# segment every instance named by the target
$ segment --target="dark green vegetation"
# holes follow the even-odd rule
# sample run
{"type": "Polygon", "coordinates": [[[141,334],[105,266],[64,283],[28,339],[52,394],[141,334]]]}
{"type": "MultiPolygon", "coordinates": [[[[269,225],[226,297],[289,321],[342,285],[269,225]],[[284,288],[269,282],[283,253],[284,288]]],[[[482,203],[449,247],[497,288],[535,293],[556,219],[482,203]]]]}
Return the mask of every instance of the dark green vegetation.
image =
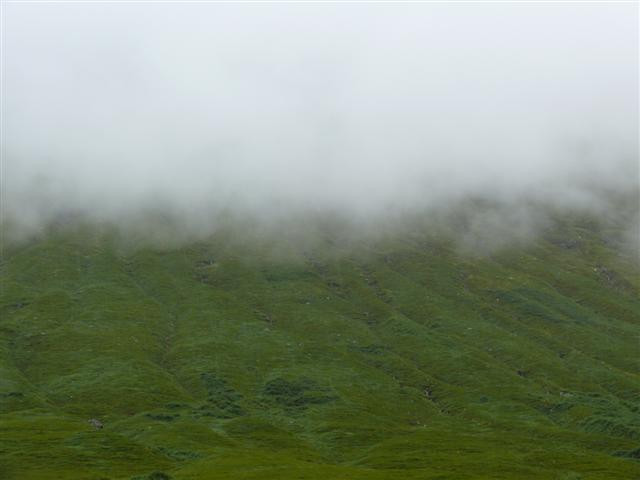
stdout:
{"type": "Polygon", "coordinates": [[[130,248],[111,234],[58,228],[26,244],[5,248],[2,269],[0,343],[0,479],[479,479],[640,479],[640,377],[638,373],[639,269],[632,255],[617,248],[618,230],[585,220],[558,223],[527,245],[477,257],[458,253],[445,234],[432,236],[426,228],[407,229],[404,233],[357,240],[316,234],[313,241],[238,240],[238,232],[222,231],[205,241],[174,248],[130,248]]]}

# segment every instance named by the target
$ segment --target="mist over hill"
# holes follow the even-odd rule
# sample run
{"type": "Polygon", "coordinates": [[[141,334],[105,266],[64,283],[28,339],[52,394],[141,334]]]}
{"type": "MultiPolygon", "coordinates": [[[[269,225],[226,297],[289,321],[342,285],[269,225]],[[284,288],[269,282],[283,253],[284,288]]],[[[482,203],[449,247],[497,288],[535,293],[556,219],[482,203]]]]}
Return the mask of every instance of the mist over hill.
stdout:
{"type": "MultiPolygon", "coordinates": [[[[638,194],[638,85],[637,6],[632,4],[484,5],[407,4],[403,5],[329,4],[131,4],[11,4],[5,5],[3,217],[27,235],[70,212],[125,226],[152,211],[179,218],[183,230],[197,235],[214,231],[221,213],[260,218],[264,222],[298,215],[337,212],[356,223],[377,220],[383,224],[404,211],[436,211],[477,196],[515,207],[504,218],[520,217],[523,204],[543,203],[552,208],[589,209],[607,215],[610,191],[638,194]]],[[[521,221],[533,230],[542,212],[526,213],[521,221]]],[[[508,219],[502,230],[512,229],[508,219]]]]}
{"type": "Polygon", "coordinates": [[[638,154],[638,4],[628,3],[401,3],[3,2],[0,239],[0,478],[10,480],[266,480],[270,479],[463,480],[637,480],[640,476],[640,386],[638,336],[640,325],[640,188],[638,154]]]}

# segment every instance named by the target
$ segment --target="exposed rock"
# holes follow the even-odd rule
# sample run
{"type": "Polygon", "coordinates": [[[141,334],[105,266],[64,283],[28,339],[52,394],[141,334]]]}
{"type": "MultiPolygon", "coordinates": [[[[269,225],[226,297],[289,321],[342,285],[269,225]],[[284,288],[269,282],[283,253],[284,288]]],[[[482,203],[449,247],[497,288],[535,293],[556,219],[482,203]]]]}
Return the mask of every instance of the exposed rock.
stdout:
{"type": "Polygon", "coordinates": [[[208,259],[201,260],[196,263],[197,267],[203,268],[215,266],[216,265],[216,261],[212,258],[208,258],[208,259]]]}
{"type": "Polygon", "coordinates": [[[87,421],[94,427],[97,429],[102,429],[104,425],[103,424],[102,422],[97,419],[93,418],[87,421]]]}

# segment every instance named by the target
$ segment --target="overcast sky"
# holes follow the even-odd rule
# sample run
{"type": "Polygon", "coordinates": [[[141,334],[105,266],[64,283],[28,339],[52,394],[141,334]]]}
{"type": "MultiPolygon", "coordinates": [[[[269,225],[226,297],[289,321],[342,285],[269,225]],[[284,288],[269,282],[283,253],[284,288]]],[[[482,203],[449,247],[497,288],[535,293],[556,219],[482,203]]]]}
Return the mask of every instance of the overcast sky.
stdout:
{"type": "Polygon", "coordinates": [[[560,205],[589,200],[593,183],[618,190],[638,187],[638,5],[633,3],[389,4],[108,4],[4,4],[4,96],[3,100],[5,216],[39,223],[71,208],[113,218],[155,205],[202,213],[225,206],[264,212],[290,208],[336,209],[355,215],[374,215],[392,206],[433,207],[471,193],[513,197],[538,194],[560,205]]]}

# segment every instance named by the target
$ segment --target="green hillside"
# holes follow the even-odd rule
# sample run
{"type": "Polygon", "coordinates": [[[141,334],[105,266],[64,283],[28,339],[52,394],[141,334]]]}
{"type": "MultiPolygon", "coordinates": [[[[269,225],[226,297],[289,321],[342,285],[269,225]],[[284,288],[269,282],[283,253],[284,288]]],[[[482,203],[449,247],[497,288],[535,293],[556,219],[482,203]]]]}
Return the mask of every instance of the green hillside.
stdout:
{"type": "Polygon", "coordinates": [[[53,228],[32,240],[3,248],[0,313],[0,478],[7,480],[46,479],[525,479],[640,479],[640,376],[639,371],[640,269],[633,253],[619,247],[621,230],[576,217],[572,222],[558,221],[529,243],[478,255],[461,252],[449,233],[434,233],[421,223],[397,233],[357,236],[321,225],[303,235],[261,237],[258,228],[223,228],[207,239],[174,246],[141,246],[112,232],[87,228],[53,228]]]}

